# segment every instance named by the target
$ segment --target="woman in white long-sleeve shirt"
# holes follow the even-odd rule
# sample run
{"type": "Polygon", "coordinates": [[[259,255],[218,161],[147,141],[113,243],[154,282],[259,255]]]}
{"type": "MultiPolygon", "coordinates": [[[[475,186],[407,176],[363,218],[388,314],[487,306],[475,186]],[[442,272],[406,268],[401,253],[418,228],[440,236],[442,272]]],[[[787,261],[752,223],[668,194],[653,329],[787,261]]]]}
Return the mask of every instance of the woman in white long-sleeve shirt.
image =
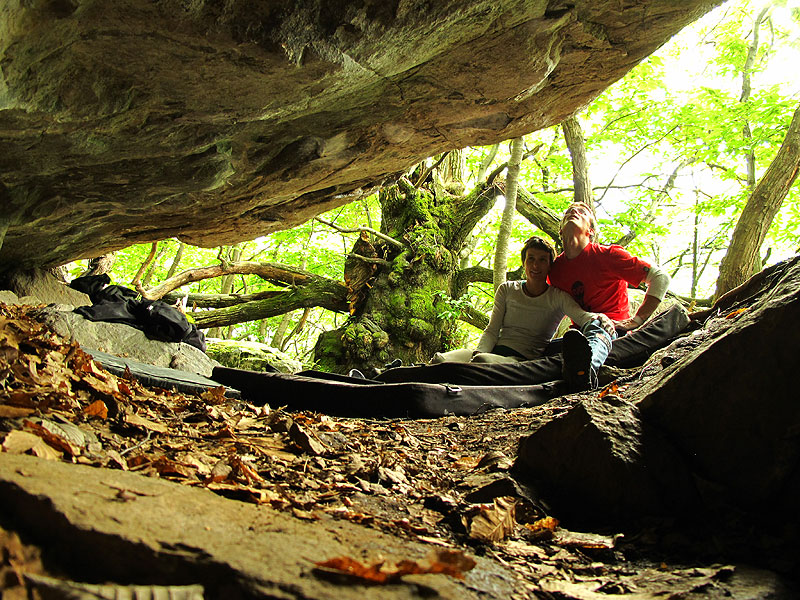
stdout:
{"type": "Polygon", "coordinates": [[[496,291],[492,315],[476,349],[460,349],[434,355],[431,363],[446,362],[508,362],[540,358],[564,316],[568,316],[580,327],[593,319],[599,319],[604,326],[613,328],[613,323],[604,315],[583,311],[570,295],[548,284],[547,277],[555,257],[555,250],[549,242],[539,237],[533,237],[526,241],[521,253],[526,279],[522,281],[508,281],[499,286],[496,291]]]}

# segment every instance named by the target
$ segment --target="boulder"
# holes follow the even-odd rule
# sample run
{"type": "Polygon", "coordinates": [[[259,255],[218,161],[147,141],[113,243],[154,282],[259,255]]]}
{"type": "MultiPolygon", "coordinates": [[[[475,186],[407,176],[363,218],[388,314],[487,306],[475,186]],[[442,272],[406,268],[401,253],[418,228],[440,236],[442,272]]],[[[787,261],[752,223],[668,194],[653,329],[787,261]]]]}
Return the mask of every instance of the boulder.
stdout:
{"type": "Polygon", "coordinates": [[[190,344],[179,342],[166,342],[148,339],[142,331],[126,324],[97,321],[90,321],[72,311],[71,306],[56,306],[44,307],[41,312],[43,322],[57,333],[69,339],[74,339],[86,350],[96,350],[124,358],[128,358],[159,367],[166,367],[194,373],[208,377],[218,363],[190,344]]]}
{"type": "Polygon", "coordinates": [[[0,272],[54,266],[139,243],[175,237],[192,244],[210,247],[251,239],[304,222],[315,215],[355,199],[427,157],[454,148],[495,143],[559,123],[585,105],[688,24],[718,4],[721,0],[577,0],[569,3],[468,0],[381,2],[300,0],[293,2],[208,1],[65,0],[3,3],[0,16],[0,272]]]}
{"type": "Polygon", "coordinates": [[[35,305],[40,304],[55,304],[70,305],[74,307],[92,305],[88,295],[73,289],[65,285],[50,274],[44,271],[35,270],[27,272],[16,272],[9,278],[8,287],[14,292],[7,292],[13,295],[7,297],[6,303],[35,305]]]}
{"type": "Polygon", "coordinates": [[[515,471],[520,478],[532,480],[553,509],[586,520],[629,524],[642,516],[694,514],[692,521],[714,529],[719,544],[730,544],[737,551],[777,561],[789,570],[798,564],[793,545],[800,532],[796,501],[800,486],[800,409],[793,375],[800,352],[800,256],[770,268],[770,272],[759,276],[764,283],[754,294],[750,288],[747,297],[704,322],[703,327],[658,353],[642,370],[643,385],[633,386],[631,394],[594,393],[578,397],[565,414],[551,419],[521,441],[515,471]]]}
{"type": "Polygon", "coordinates": [[[670,366],[659,376],[650,380],[639,392],[637,400],[643,419],[665,433],[681,453],[690,468],[705,480],[721,487],[735,504],[751,510],[763,509],[775,500],[800,462],[800,404],[793,375],[800,355],[800,262],[796,261],[756,302],[737,313],[710,321],[707,326],[714,333],[706,337],[693,352],[670,366]]]}
{"type": "Polygon", "coordinates": [[[166,342],[150,339],[140,330],[125,324],[88,320],[73,311],[75,306],[92,305],[88,295],[68,287],[51,275],[40,271],[15,272],[11,278],[14,291],[0,290],[0,301],[9,304],[47,305],[40,310],[43,322],[60,335],[75,340],[87,351],[96,350],[124,358],[129,358],[155,366],[177,369],[205,376],[209,376],[218,363],[190,344],[166,342]]]}
{"type": "Polygon", "coordinates": [[[345,556],[366,562],[407,559],[423,561],[433,548],[429,543],[334,518],[318,509],[313,519],[303,520],[263,505],[232,501],[205,489],[113,469],[102,469],[4,453],[0,466],[0,509],[7,520],[33,537],[63,569],[62,576],[120,584],[105,586],[104,594],[62,590],[69,581],[54,580],[63,586],[59,593],[41,594],[49,598],[223,598],[233,600],[263,598],[292,598],[314,600],[381,598],[389,600],[411,600],[424,597],[458,600],[513,597],[515,589],[514,571],[485,557],[475,557],[476,564],[463,581],[443,574],[410,575],[393,584],[372,586],[315,564],[345,556]]]}
{"type": "Polygon", "coordinates": [[[521,439],[514,471],[523,479],[531,480],[560,518],[582,526],[598,522],[623,521],[638,517],[685,514],[697,508],[698,504],[690,473],[673,447],[641,419],[637,406],[610,393],[602,398],[592,397],[582,399],[561,415],[547,422],[533,434],[521,439]]]}
{"type": "Polygon", "coordinates": [[[303,370],[303,364],[277,349],[262,343],[246,341],[207,339],[207,354],[222,365],[233,368],[245,369],[255,371],[271,371],[275,369],[284,373],[295,373],[303,370]]]}

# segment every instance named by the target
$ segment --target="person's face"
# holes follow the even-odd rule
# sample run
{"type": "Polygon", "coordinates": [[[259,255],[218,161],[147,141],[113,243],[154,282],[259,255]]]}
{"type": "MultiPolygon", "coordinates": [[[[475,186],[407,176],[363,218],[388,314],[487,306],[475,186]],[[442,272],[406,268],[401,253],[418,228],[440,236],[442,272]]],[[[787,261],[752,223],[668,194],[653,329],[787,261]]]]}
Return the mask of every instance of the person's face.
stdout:
{"type": "Polygon", "coordinates": [[[591,237],[594,232],[592,225],[592,215],[591,211],[586,205],[579,203],[572,203],[565,212],[561,222],[561,230],[562,232],[571,227],[579,229],[582,232],[591,237]]]}
{"type": "Polygon", "coordinates": [[[525,269],[526,275],[529,281],[540,281],[545,280],[550,270],[551,265],[549,252],[538,248],[528,248],[526,252],[525,269]]]}

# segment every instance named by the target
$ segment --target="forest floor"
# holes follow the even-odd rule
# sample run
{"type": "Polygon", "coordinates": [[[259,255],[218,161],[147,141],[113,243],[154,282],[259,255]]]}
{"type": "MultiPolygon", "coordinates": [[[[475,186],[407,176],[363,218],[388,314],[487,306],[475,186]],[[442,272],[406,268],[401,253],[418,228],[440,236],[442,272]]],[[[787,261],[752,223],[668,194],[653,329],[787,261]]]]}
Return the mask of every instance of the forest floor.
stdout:
{"type": "MultiPolygon", "coordinates": [[[[662,521],[632,532],[609,531],[577,532],[534,498],[509,475],[519,439],[579,400],[573,396],[562,397],[540,407],[487,412],[478,416],[407,420],[348,419],[281,410],[279,399],[270,406],[258,407],[224,396],[221,389],[194,396],[143,387],[135,381],[107,373],[75,344],[59,338],[36,321],[24,307],[0,307],[0,438],[4,452],[130,472],[193,487],[203,487],[231,501],[252,504],[310,523],[323,518],[341,520],[464,557],[482,556],[515,573],[515,598],[734,598],[781,597],[782,582],[772,573],[717,559],[712,541],[692,539],[662,521]]],[[[31,584],[22,574],[56,574],[33,545],[22,543],[8,522],[0,535],[3,552],[0,583],[4,598],[26,598],[31,584]]],[[[344,556],[340,562],[325,567],[345,570],[350,576],[379,585],[388,575],[402,575],[402,567],[375,564],[344,556]]],[[[468,559],[452,569],[468,571],[468,559]]]]}

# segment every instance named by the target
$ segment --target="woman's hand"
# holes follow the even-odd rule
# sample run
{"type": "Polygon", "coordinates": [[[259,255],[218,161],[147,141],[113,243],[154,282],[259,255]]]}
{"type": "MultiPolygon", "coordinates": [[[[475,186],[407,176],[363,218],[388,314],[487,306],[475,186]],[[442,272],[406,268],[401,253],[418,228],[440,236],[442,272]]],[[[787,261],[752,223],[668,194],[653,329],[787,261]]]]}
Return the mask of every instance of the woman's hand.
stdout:
{"type": "Polygon", "coordinates": [[[595,318],[603,328],[605,330],[613,337],[615,335],[617,327],[616,326],[615,321],[611,320],[608,316],[602,313],[596,313],[595,318]]]}

